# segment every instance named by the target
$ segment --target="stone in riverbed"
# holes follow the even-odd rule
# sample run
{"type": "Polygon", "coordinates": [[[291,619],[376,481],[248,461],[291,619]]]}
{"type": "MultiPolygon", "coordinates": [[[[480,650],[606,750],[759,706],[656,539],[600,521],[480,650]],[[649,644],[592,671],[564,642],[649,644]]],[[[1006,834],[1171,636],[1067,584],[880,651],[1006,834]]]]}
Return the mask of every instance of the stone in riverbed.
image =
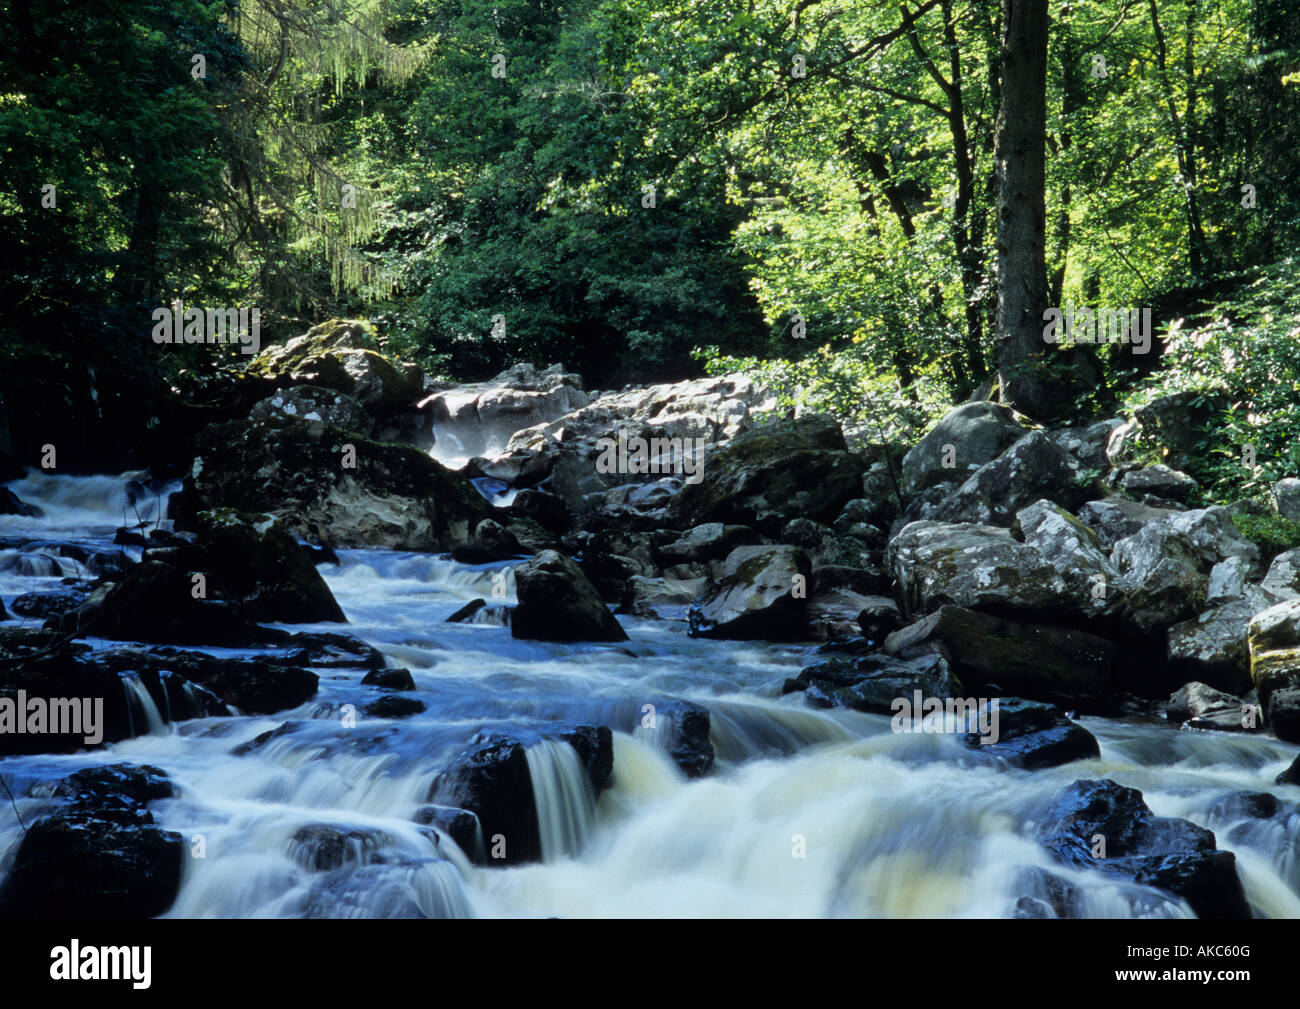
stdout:
{"type": "Polygon", "coordinates": [[[804,691],[806,704],[819,708],[842,707],[860,711],[887,714],[895,713],[894,702],[900,698],[911,699],[915,690],[920,690],[924,696],[944,699],[962,692],[962,684],[950,672],[948,664],[940,655],[926,655],[908,661],[877,653],[854,657],[833,658],[804,669],[797,678],[786,681],[783,693],[804,691]]]}
{"type": "Polygon", "coordinates": [[[1009,408],[986,401],[963,404],[951,411],[907,453],[902,462],[902,492],[910,498],[939,483],[963,480],[979,467],[995,459],[1027,433],[1028,429],[1022,425],[1009,408]]]}
{"type": "Polygon", "coordinates": [[[515,578],[518,605],[511,614],[511,632],[513,637],[535,640],[567,642],[586,641],[614,642],[627,640],[627,636],[590,581],[576,563],[556,551],[544,551],[516,569],[515,578]]]}
{"type": "Polygon", "coordinates": [[[1011,694],[1036,700],[1092,708],[1104,702],[1109,690],[1117,647],[1109,641],[1077,630],[1053,625],[1015,621],[955,606],[945,606],[929,616],[889,635],[883,648],[887,653],[907,659],[930,653],[942,654],[967,688],[978,693],[993,684],[1011,694]]]}
{"type": "Polygon", "coordinates": [[[1171,696],[1166,707],[1166,716],[1169,721],[1185,724],[1192,728],[1219,729],[1229,731],[1242,731],[1246,729],[1244,716],[1246,706],[1240,697],[1218,690],[1202,682],[1189,682],[1171,696]]]}
{"type": "Polygon", "coordinates": [[[1078,869],[1092,869],[1114,877],[1164,890],[1186,901],[1200,918],[1249,918],[1251,914],[1231,852],[1217,850],[1215,834],[1185,820],[1154,816],[1138,791],[1107,780],[1078,780],[1058,795],[1041,821],[1040,837],[1045,847],[1062,863],[1078,869]],[[1098,835],[1105,840],[1105,857],[1093,858],[1098,835]]]}
{"type": "Polygon", "coordinates": [[[117,765],[111,768],[86,769],[59,783],[54,793],[74,799],[67,806],[34,822],[22,838],[9,871],[0,885],[0,917],[78,920],[113,920],[153,918],[165,912],[173,903],[181,883],[184,842],[181,834],[157,828],[145,804],[174,794],[164,772],[148,766],[117,765]]]}
{"type": "Polygon", "coordinates": [[[790,545],[738,547],[727,557],[724,577],[705,591],[689,612],[690,636],[752,640],[799,640],[806,637],[806,585],[812,568],[807,555],[801,550],[790,545]]]}
{"type": "Polygon", "coordinates": [[[1057,706],[1013,697],[998,698],[996,712],[990,709],[986,717],[996,726],[997,738],[984,737],[978,732],[967,733],[962,738],[963,744],[983,758],[1004,761],[1011,766],[1030,770],[1061,765],[1076,760],[1100,757],[1099,746],[1094,736],[1084,728],[1070,721],[1057,706]]]}

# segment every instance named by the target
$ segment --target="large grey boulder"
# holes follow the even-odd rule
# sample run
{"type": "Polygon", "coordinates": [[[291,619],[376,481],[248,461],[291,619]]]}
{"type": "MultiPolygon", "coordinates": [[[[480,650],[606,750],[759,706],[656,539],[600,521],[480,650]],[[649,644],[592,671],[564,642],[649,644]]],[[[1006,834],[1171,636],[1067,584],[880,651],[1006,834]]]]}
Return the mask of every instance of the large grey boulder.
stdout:
{"type": "Polygon", "coordinates": [[[1249,656],[1247,644],[1247,629],[1251,619],[1258,611],[1253,603],[1237,600],[1203,612],[1195,618],[1171,626],[1167,633],[1167,657],[1172,670],[1178,674],[1236,695],[1245,694],[1251,687],[1249,656]]]}
{"type": "Polygon", "coordinates": [[[915,618],[947,604],[1006,613],[1055,613],[1069,607],[1067,587],[1061,571],[1033,547],[1017,541],[1009,530],[997,527],[922,521],[909,524],[891,541],[887,554],[888,567],[896,583],[900,605],[906,617],[915,618]]]}
{"type": "Polygon", "coordinates": [[[1088,502],[1077,511],[1078,518],[1096,533],[1102,550],[1110,551],[1118,541],[1137,533],[1148,524],[1165,521],[1176,513],[1170,509],[1156,508],[1121,497],[1110,497],[1104,499],[1088,502]]]}
{"type": "Polygon", "coordinates": [[[1070,506],[1079,492],[1074,482],[1074,461],[1049,437],[1038,430],[1025,435],[996,459],[978,468],[964,483],[928,515],[933,520],[1010,526],[1017,510],[1044,498],[1070,506]]]}
{"type": "Polygon", "coordinates": [[[847,502],[859,496],[863,472],[862,460],[848,452],[839,425],[830,418],[813,415],[747,430],[709,456],[700,482],[686,484],[667,506],[666,523],[680,529],[711,522],[749,525],[775,537],[791,519],[801,518],[828,523],[836,519],[847,502]]]}
{"type": "Polygon", "coordinates": [[[1190,728],[1216,729],[1226,731],[1243,731],[1249,728],[1248,722],[1253,721],[1245,717],[1247,705],[1235,694],[1219,690],[1203,682],[1193,681],[1184,685],[1170,697],[1166,707],[1166,718],[1170,721],[1181,723],[1190,728]]]}
{"type": "Polygon", "coordinates": [[[1109,609],[1115,585],[1119,580],[1119,572],[1101,546],[1095,533],[1066,510],[1048,500],[1041,500],[1016,513],[1016,526],[1023,536],[1025,544],[1035,549],[1060,572],[1070,598],[1076,609],[1085,614],[1101,614],[1109,609]]]}
{"type": "Polygon", "coordinates": [[[1282,553],[1275,557],[1260,585],[1261,589],[1280,599],[1293,599],[1300,598],[1300,549],[1293,549],[1282,553]]]}
{"type": "Polygon", "coordinates": [[[1292,478],[1285,478],[1277,483],[1272,490],[1272,502],[1278,514],[1289,520],[1300,522],[1300,479],[1292,478]]]}
{"type": "Polygon", "coordinates": [[[811,565],[806,554],[799,548],[783,545],[739,547],[727,557],[723,578],[707,589],[689,611],[690,636],[721,638],[768,640],[799,640],[807,635],[805,610],[811,565]]]}
{"type": "Polygon", "coordinates": [[[907,453],[902,462],[902,491],[910,497],[940,483],[964,481],[973,471],[996,458],[1023,436],[1028,430],[1009,408],[986,401],[963,404],[951,411],[907,453]]]}

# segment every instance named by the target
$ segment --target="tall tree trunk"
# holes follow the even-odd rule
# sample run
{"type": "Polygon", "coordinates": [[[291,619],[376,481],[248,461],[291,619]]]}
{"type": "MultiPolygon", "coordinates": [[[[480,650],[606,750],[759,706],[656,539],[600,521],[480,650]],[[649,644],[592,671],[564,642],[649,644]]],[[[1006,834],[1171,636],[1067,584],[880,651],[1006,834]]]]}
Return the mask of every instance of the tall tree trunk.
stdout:
{"type": "Polygon", "coordinates": [[[1047,345],[1043,338],[1043,317],[1047,304],[1045,253],[1045,148],[1048,0],[1002,0],[1004,32],[1002,50],[1002,90],[997,122],[995,156],[999,182],[998,205],[998,309],[997,320],[999,385],[1003,402],[1031,416],[1046,416],[1051,412],[1043,370],[1047,345]]]}

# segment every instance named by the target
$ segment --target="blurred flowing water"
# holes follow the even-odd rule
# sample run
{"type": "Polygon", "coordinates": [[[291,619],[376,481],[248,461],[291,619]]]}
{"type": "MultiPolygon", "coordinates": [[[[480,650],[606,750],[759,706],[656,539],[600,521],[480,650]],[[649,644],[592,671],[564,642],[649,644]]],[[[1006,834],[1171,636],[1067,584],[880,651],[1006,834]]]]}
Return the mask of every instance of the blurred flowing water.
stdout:
{"type": "MultiPolygon", "coordinates": [[[[976,764],[953,736],[893,734],[887,716],[807,709],[799,694],[781,697],[782,682],[811,662],[812,647],[690,640],[683,624],[622,619],[632,640],[619,646],[516,641],[499,621],[447,624],[445,618],[476,596],[502,605],[515,602],[510,564],[469,567],[432,555],[350,549],[321,570],[351,623],[287,629],[353,632],[412,673],[425,713],[398,720],[368,718],[358,713],[379,691],[360,684],[362,670],[320,669],[320,693],[300,708],[271,716],[209,718],[175,724],[140,700],[137,737],[91,753],[5,758],[0,766],[26,822],[55,807],[40,788],[83,767],[125,761],[158,765],[179,785],[180,797],[151,805],[157,820],[205,856],[188,858],[175,917],[445,917],[484,916],[709,917],[1002,917],[1012,913],[1028,869],[1043,868],[1075,884],[1088,917],[1189,917],[1186,905],[1154,890],[1057,865],[1033,834],[1053,796],[1076,779],[1106,777],[1140,790],[1155,814],[1184,817],[1214,830],[1220,846],[1234,852],[1247,896],[1260,916],[1300,917],[1299,814],[1266,820],[1220,819],[1215,803],[1234,791],[1270,791],[1286,804],[1300,802],[1300,788],[1270,784],[1298,749],[1270,738],[1196,732],[1093,718],[1080,719],[1100,740],[1101,758],[1033,772],[976,764]],[[488,731],[524,740],[541,830],[543,861],[508,869],[476,865],[442,832],[413,821],[439,774],[470,740],[488,731]],[[688,781],[669,756],[664,728],[641,728],[643,706],[684,699],[709,709],[717,763],[710,777],[688,781]],[[548,737],[559,723],[596,722],[615,728],[613,781],[597,799],[572,747],[548,737]],[[349,838],[336,863],[313,867],[301,830],[327,824],[349,838]],[[231,750],[291,720],[302,724],[241,757],[231,750]],[[356,727],[343,727],[347,704],[358,711],[356,727]]],[[[0,517],[0,597],[51,588],[76,565],[23,574],[22,555],[51,555],[51,542],[109,551],[128,496],[131,473],[118,478],[30,476],[9,486],[22,498],[46,510],[46,519],[0,517]]],[[[5,872],[22,832],[8,803],[0,801],[0,873],[5,872]]]]}

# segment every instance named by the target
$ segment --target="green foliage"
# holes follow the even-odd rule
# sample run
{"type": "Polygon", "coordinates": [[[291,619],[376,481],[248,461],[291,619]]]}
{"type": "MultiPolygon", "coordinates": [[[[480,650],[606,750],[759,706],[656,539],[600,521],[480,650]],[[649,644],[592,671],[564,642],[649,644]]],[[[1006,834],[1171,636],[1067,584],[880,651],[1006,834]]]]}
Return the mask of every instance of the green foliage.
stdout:
{"type": "Polygon", "coordinates": [[[1219,300],[1190,320],[1175,320],[1167,329],[1163,371],[1133,396],[1132,406],[1160,395],[1185,390],[1222,390],[1226,403],[1212,422],[1198,454],[1197,478],[1212,499],[1224,502],[1263,494],[1279,479],[1300,474],[1300,413],[1295,409],[1300,396],[1300,260],[1293,256],[1267,268],[1239,275],[1219,300]]]}
{"type": "Polygon", "coordinates": [[[1300,546],[1300,524],[1279,515],[1265,515],[1235,514],[1232,520],[1241,533],[1260,547],[1264,560],[1267,564],[1280,553],[1300,546]]]}

